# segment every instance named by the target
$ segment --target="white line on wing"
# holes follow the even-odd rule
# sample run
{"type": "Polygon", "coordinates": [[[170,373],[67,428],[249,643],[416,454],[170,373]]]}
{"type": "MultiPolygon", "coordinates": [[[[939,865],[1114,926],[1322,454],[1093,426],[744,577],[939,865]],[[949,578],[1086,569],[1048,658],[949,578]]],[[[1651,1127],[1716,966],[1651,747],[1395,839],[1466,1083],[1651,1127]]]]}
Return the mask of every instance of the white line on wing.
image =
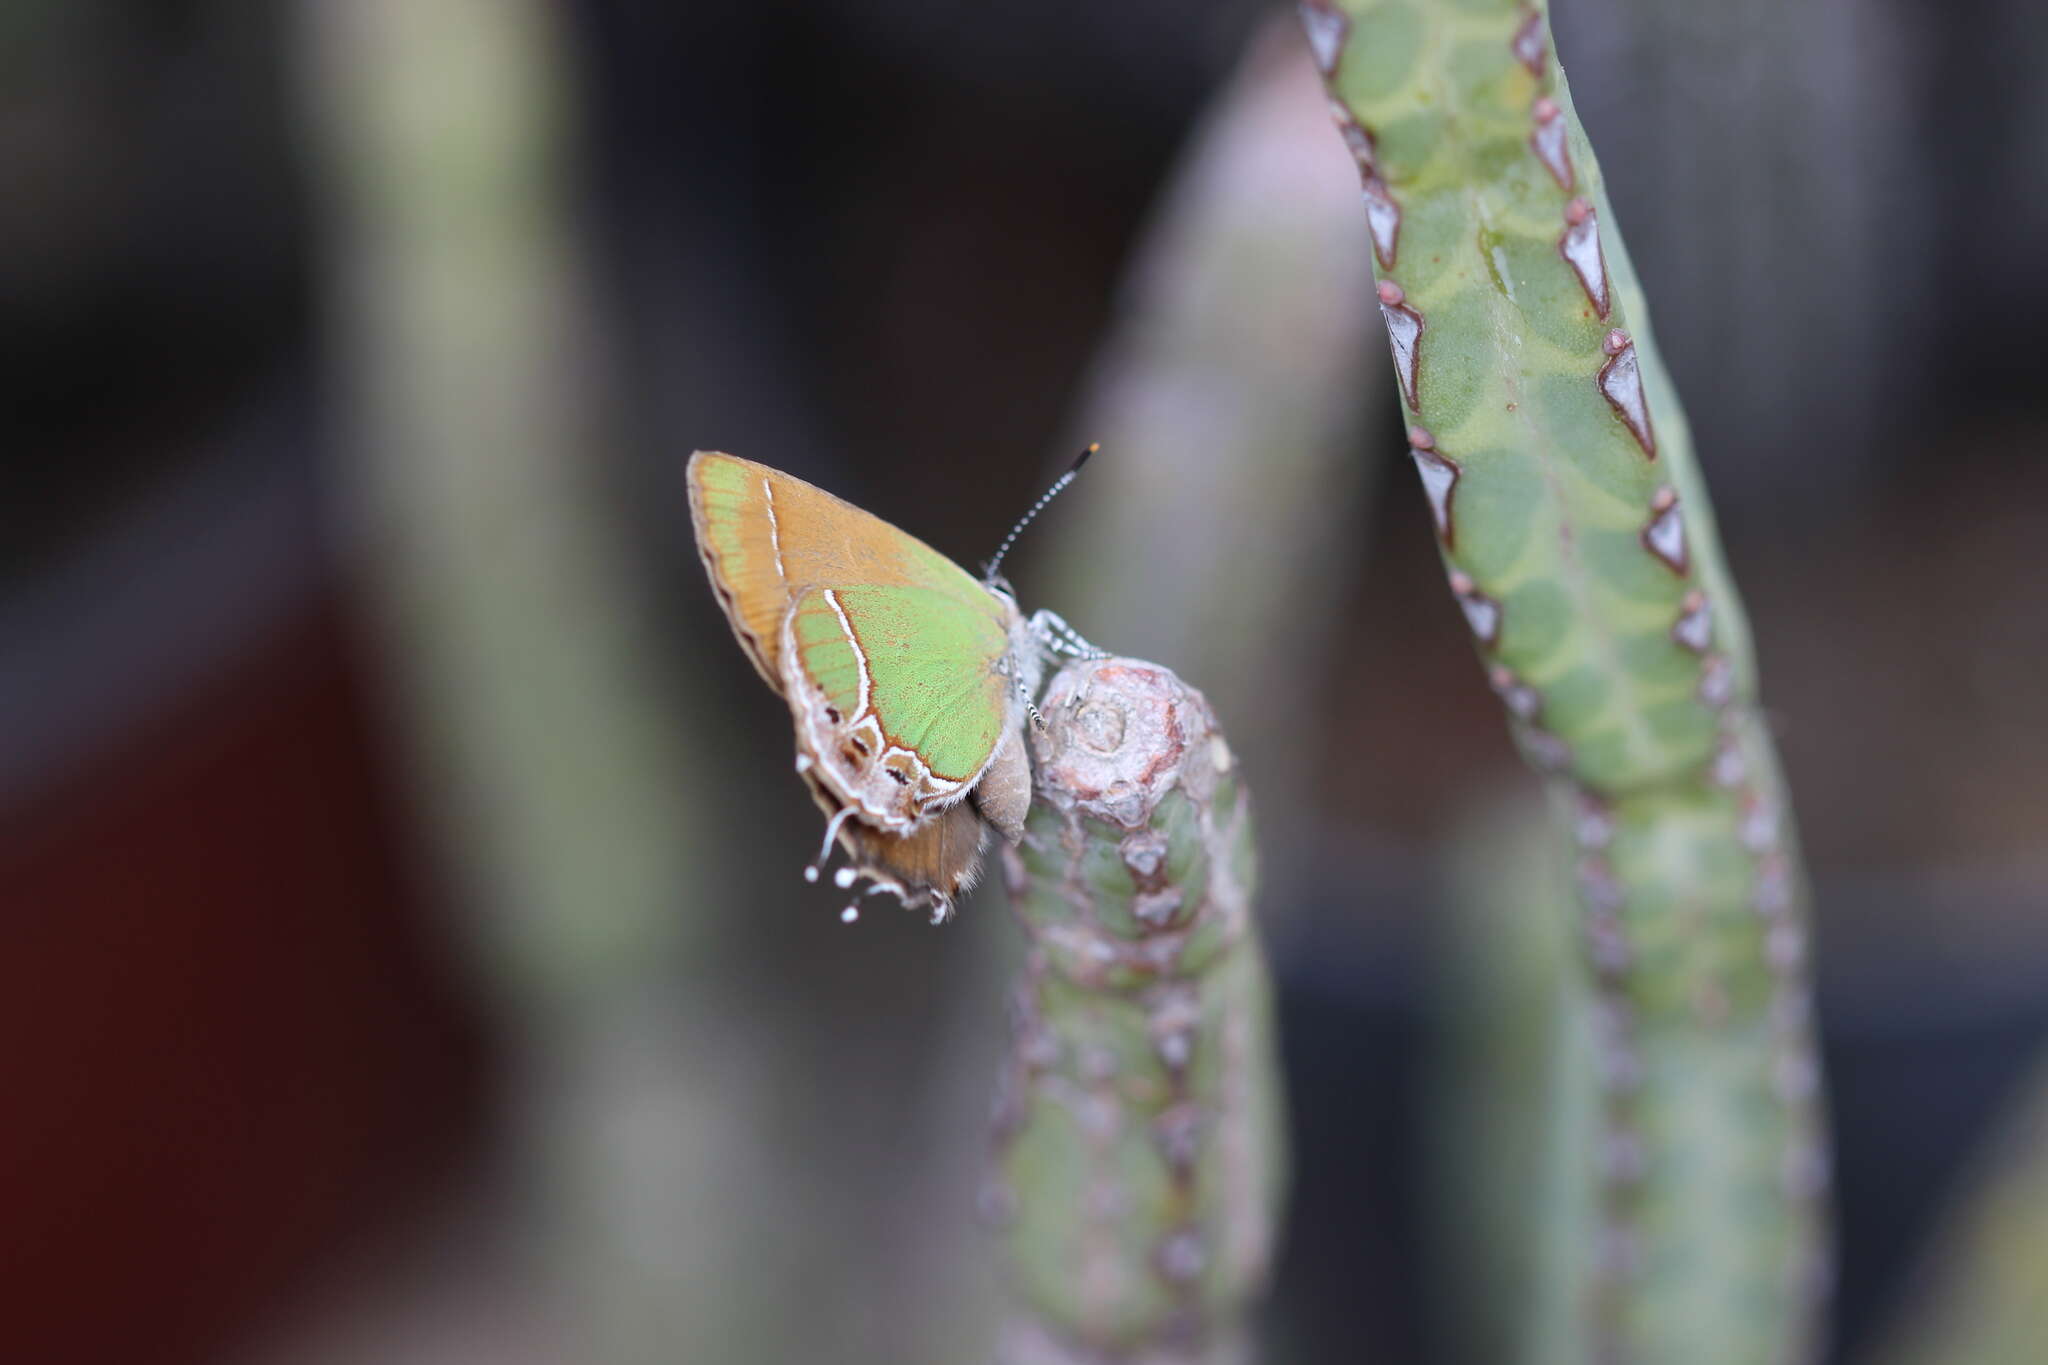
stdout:
{"type": "Polygon", "coordinates": [[[767,521],[778,574],[785,584],[789,580],[779,539],[779,524],[776,515],[771,481],[764,477],[762,481],[767,521]]]}
{"type": "Polygon", "coordinates": [[[834,590],[826,589],[822,594],[837,616],[850,648],[855,658],[859,672],[859,688],[857,704],[853,719],[866,714],[869,710],[870,694],[870,682],[865,655],[834,590]]]}

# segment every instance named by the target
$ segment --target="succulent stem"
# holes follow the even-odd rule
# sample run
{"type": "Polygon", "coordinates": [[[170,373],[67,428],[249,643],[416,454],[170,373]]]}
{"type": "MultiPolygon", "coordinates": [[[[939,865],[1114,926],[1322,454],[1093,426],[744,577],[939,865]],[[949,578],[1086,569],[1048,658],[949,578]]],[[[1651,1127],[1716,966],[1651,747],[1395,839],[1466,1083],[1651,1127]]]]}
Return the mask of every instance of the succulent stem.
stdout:
{"type": "Polygon", "coordinates": [[[1307,0],[1300,12],[1364,192],[1361,250],[1372,255],[1409,437],[1453,590],[1525,758],[1549,779],[1574,862],[1587,971],[1580,980],[1601,1096],[1598,1140],[1579,1163],[1598,1211],[1594,1244],[1557,1290],[1585,1309],[1589,1358],[1725,1365],[1809,1356],[1829,1274],[1822,1220],[1828,1175],[1811,1020],[1803,882],[1772,743],[1758,715],[1748,628],[1722,558],[1686,423],[1649,331],[1647,311],[1538,5],[1512,0],[1307,0]]]}
{"type": "Polygon", "coordinates": [[[1119,657],[1075,662],[1054,678],[1043,704],[1047,728],[1034,736],[1035,798],[1023,844],[1005,854],[1005,881],[1031,947],[1014,999],[1015,1043],[997,1108],[998,1173],[986,1202],[1006,1231],[1013,1285],[1024,1311],[1005,1341],[1006,1362],[1218,1362],[1240,1358],[1243,1314],[1265,1282],[1285,1174],[1280,1088],[1267,972],[1251,913],[1254,861],[1250,817],[1233,758],[1204,699],[1164,668],[1119,657]]]}

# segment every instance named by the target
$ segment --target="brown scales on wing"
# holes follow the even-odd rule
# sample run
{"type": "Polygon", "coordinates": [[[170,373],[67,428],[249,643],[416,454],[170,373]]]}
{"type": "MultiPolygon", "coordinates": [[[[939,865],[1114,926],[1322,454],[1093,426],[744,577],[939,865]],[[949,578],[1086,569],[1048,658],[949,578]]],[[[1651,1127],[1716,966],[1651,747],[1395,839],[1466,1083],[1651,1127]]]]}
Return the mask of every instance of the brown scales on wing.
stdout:
{"type": "MultiPolygon", "coordinates": [[[[973,802],[962,800],[937,813],[905,836],[892,835],[853,817],[840,823],[837,839],[857,871],[900,893],[908,904],[921,903],[920,893],[930,887],[954,904],[972,888],[979,874],[982,848],[987,827],[973,802]]],[[[820,783],[812,771],[804,776],[815,801],[829,818],[844,805],[820,783]]]]}

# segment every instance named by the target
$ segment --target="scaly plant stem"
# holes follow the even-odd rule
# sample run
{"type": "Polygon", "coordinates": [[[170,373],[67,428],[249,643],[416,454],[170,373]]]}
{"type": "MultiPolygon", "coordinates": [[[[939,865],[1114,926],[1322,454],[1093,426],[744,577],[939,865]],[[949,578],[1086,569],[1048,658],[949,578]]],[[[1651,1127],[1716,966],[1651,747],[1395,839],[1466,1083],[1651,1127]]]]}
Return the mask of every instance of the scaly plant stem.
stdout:
{"type": "Polygon", "coordinates": [[[1009,1365],[1119,1361],[1185,1365],[1243,1359],[1242,1315],[1265,1281],[1284,1176],[1284,1150],[1269,982],[1250,909],[1255,865],[1250,820],[1232,756],[1204,700],[1165,669],[1128,659],[1076,662],[1055,677],[1043,704],[1047,729],[1034,735],[1035,799],[1023,845],[1005,854],[1006,883],[1031,946],[1015,1002],[1016,1041],[997,1116],[1000,1173],[989,1201],[1006,1225],[1014,1288],[1025,1310],[1003,1343],[1009,1365]]]}
{"type": "Polygon", "coordinates": [[[1740,602],[1723,564],[1683,414],[1649,335],[1647,312],[1553,51],[1543,7],[1510,0],[1309,0],[1301,9],[1340,131],[1360,169],[1365,207],[1361,249],[1372,253],[1409,433],[1454,591],[1526,758],[1548,778],[1573,844],[1601,1098],[1600,1141],[1582,1162],[1598,1209],[1595,1243],[1555,1290],[1585,1308],[1585,1358],[1724,1365],[1805,1358],[1813,1349],[1827,1272],[1821,1208],[1827,1173],[1807,980],[1802,878],[1772,745],[1756,714],[1753,662],[1740,602]]]}

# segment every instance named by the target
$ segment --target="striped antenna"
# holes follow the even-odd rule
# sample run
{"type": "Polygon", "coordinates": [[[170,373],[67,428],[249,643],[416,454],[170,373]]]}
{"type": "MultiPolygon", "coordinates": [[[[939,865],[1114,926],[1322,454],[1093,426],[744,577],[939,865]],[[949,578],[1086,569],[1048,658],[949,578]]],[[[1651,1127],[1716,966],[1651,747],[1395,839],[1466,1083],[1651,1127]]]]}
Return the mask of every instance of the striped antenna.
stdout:
{"type": "Polygon", "coordinates": [[[1073,481],[1091,456],[1099,450],[1099,443],[1091,443],[1078,456],[1066,472],[1059,477],[1037,501],[1013,526],[986,567],[984,579],[993,580],[1001,563],[1021,533],[1049,503],[1073,481]]]}

